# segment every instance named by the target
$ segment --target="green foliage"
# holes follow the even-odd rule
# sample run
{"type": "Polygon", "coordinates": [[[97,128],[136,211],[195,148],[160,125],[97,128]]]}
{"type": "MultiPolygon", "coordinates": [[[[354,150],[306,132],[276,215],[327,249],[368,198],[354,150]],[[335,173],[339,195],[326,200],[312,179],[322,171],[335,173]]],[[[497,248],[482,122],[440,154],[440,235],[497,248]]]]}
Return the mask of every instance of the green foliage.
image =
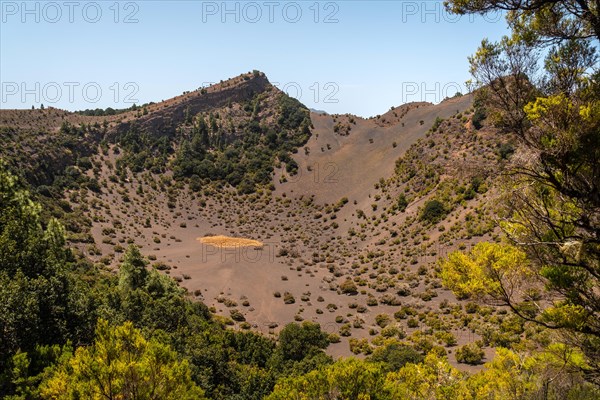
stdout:
{"type": "Polygon", "coordinates": [[[593,2],[588,0],[580,1],[567,1],[553,2],[533,0],[516,1],[506,0],[449,0],[445,2],[447,9],[453,13],[462,14],[477,13],[477,14],[502,10],[509,11],[507,18],[516,36],[522,40],[537,43],[554,43],[561,40],[591,38],[595,37],[600,40],[600,28],[597,21],[598,11],[593,2]]]}
{"type": "Polygon", "coordinates": [[[512,246],[485,242],[480,242],[467,254],[457,251],[450,254],[447,259],[441,261],[442,271],[441,276],[444,284],[452,290],[460,300],[471,297],[481,299],[492,299],[496,301],[507,301],[507,295],[512,287],[522,282],[527,282],[532,276],[527,268],[528,262],[525,253],[512,246]]]}
{"type": "Polygon", "coordinates": [[[405,196],[404,193],[400,193],[398,197],[397,204],[398,210],[402,212],[404,212],[405,211],[407,206],[408,206],[408,201],[405,196]]]}
{"type": "Polygon", "coordinates": [[[499,155],[501,159],[508,159],[514,152],[514,146],[510,143],[504,143],[499,146],[498,151],[498,155],[499,155]]]}
{"type": "Polygon", "coordinates": [[[344,282],[340,284],[340,290],[345,294],[354,295],[358,293],[358,290],[356,285],[352,279],[348,278],[344,282]]]}
{"type": "Polygon", "coordinates": [[[421,221],[426,221],[431,223],[435,223],[441,220],[446,215],[446,210],[443,203],[438,200],[434,199],[425,203],[425,205],[420,217],[421,221]]]}
{"type": "Polygon", "coordinates": [[[306,142],[310,133],[308,129],[310,123],[308,111],[297,99],[287,96],[282,96],[279,103],[280,109],[280,115],[278,121],[279,126],[285,129],[295,130],[299,128],[304,136],[299,139],[300,142],[306,142]]]}
{"type": "Polygon", "coordinates": [[[391,321],[391,317],[387,314],[378,314],[375,318],[375,320],[376,324],[382,328],[386,327],[391,321]]]}
{"type": "Polygon", "coordinates": [[[77,127],[65,121],[59,131],[50,133],[42,130],[32,132],[28,129],[17,127],[0,127],[0,157],[10,170],[33,188],[38,188],[37,193],[47,196],[52,206],[57,202],[51,198],[61,199],[63,190],[88,187],[92,190],[99,189],[95,180],[84,173],[90,166],[90,157],[96,152],[99,138],[102,134],[102,130],[99,125],[81,125],[77,127]]]}
{"type": "Polygon", "coordinates": [[[102,309],[101,315],[111,321],[122,323],[126,321],[131,321],[138,327],[152,330],[160,329],[170,333],[175,333],[209,318],[208,308],[203,303],[192,303],[184,297],[184,292],[173,279],[166,275],[161,274],[155,269],[148,271],[146,268],[147,262],[141,255],[136,247],[130,246],[126,253],[119,272],[118,283],[106,293],[106,301],[110,307],[102,309]]]}
{"type": "Polygon", "coordinates": [[[126,131],[118,133],[113,139],[120,147],[123,151],[121,157],[117,159],[115,166],[118,174],[123,175],[128,167],[132,172],[141,172],[145,170],[149,170],[154,173],[160,173],[165,172],[165,168],[169,157],[173,152],[173,142],[176,136],[175,127],[171,125],[166,125],[156,129],[151,132],[141,129],[135,122],[128,127],[126,131]]]}
{"type": "Polygon", "coordinates": [[[260,95],[255,96],[253,100],[246,104],[248,110],[253,109],[253,115],[235,128],[227,129],[218,125],[214,116],[210,113],[208,125],[203,114],[197,115],[190,139],[181,139],[173,164],[175,179],[195,176],[202,181],[219,181],[226,182],[235,187],[242,193],[252,193],[257,185],[265,185],[271,182],[273,168],[277,160],[284,163],[287,172],[292,175],[297,173],[298,165],[290,156],[290,152],[296,152],[298,148],[306,143],[310,136],[310,120],[308,110],[296,100],[282,94],[278,101],[278,117],[276,126],[260,125],[257,114],[260,95]]]}
{"type": "MultiPolygon", "coordinates": [[[[110,107],[103,109],[99,108],[93,109],[89,109],[78,111],[76,113],[87,116],[109,116],[124,113],[130,111],[134,111],[138,109],[138,106],[134,104],[131,107],[123,109],[114,109],[110,107]]],[[[145,105],[141,106],[144,107],[145,105]]],[[[153,103],[148,103],[151,104],[153,103]]]]}
{"type": "Polygon", "coordinates": [[[179,344],[178,351],[189,358],[193,369],[194,380],[200,384],[207,393],[208,398],[233,398],[237,395],[250,399],[259,399],[271,391],[276,378],[274,372],[266,365],[273,355],[275,345],[273,341],[254,333],[228,331],[217,325],[199,326],[198,333],[193,334],[187,333],[183,336],[179,334],[175,335],[179,344]]]}
{"type": "Polygon", "coordinates": [[[386,388],[389,388],[392,399],[461,399],[470,398],[468,389],[464,375],[450,365],[446,359],[430,352],[421,363],[415,364],[408,364],[397,372],[391,372],[386,379],[386,388]]]}
{"type": "Polygon", "coordinates": [[[483,102],[480,95],[476,95],[474,103],[474,112],[472,118],[472,122],[474,127],[478,130],[482,128],[482,122],[486,119],[487,115],[483,102]]]}
{"type": "Polygon", "coordinates": [[[2,374],[1,378],[5,385],[2,389],[2,394],[13,393],[4,398],[12,400],[20,400],[40,398],[39,386],[43,380],[47,375],[46,367],[59,363],[72,356],[72,347],[68,344],[62,347],[57,345],[49,346],[38,346],[29,353],[17,352],[8,363],[8,366],[2,374]]]}
{"type": "Polygon", "coordinates": [[[482,125],[482,121],[486,118],[486,115],[482,108],[477,108],[474,113],[472,119],[473,126],[477,129],[481,129],[482,125]]]}
{"type": "Polygon", "coordinates": [[[300,399],[304,400],[315,399],[341,398],[346,399],[391,399],[388,393],[384,391],[385,374],[379,365],[363,362],[356,359],[347,359],[311,372],[305,375],[297,377],[285,378],[278,382],[272,394],[267,397],[268,400],[277,400],[300,399]]]}
{"type": "Polygon", "coordinates": [[[111,327],[107,321],[99,320],[96,332],[96,340],[91,346],[78,348],[74,355],[57,366],[47,381],[42,384],[41,393],[44,398],[62,399],[85,398],[89,399],[122,398],[149,399],[161,398],[204,399],[204,392],[192,381],[190,367],[187,361],[179,361],[176,353],[167,345],[155,340],[146,340],[139,330],[135,329],[132,323],[128,322],[121,326],[111,327]]]}
{"type": "MultiPolygon", "coordinates": [[[[490,122],[503,132],[509,132],[516,137],[523,154],[534,155],[515,159],[506,176],[506,216],[502,228],[512,241],[520,244],[530,260],[526,268],[531,276],[528,281],[511,282],[503,277],[497,277],[496,281],[504,281],[504,288],[510,288],[501,300],[522,318],[561,332],[569,343],[576,343],[588,357],[588,379],[598,384],[600,380],[600,355],[599,327],[593,322],[600,318],[597,293],[600,286],[600,246],[598,242],[600,198],[598,194],[600,147],[600,79],[597,42],[600,38],[598,2],[589,0],[551,2],[547,1],[449,0],[446,6],[457,13],[483,13],[500,9],[510,11],[505,15],[513,32],[496,43],[484,39],[479,49],[469,60],[472,74],[480,87],[479,97],[486,109],[490,122]],[[536,302],[529,294],[541,288],[544,302],[536,302]],[[547,54],[541,69],[539,63],[539,54],[547,54]],[[535,280],[539,287],[530,287],[535,280]]],[[[498,151],[501,158],[508,158],[514,149],[506,142],[498,151]]]]}
{"type": "Polygon", "coordinates": [[[328,340],[328,336],[325,332],[321,332],[320,325],[306,321],[301,324],[293,323],[286,325],[281,331],[279,335],[279,342],[278,351],[285,360],[299,361],[316,352],[318,352],[329,344],[328,340]]]}
{"type": "Polygon", "coordinates": [[[456,360],[460,363],[464,363],[472,365],[480,364],[484,357],[484,353],[480,346],[476,343],[470,343],[460,347],[456,351],[456,360]]]}
{"type": "Polygon", "coordinates": [[[387,372],[396,371],[403,367],[409,363],[417,364],[423,361],[424,358],[422,354],[417,351],[412,347],[398,342],[394,340],[374,350],[370,360],[374,362],[384,363],[384,368],[387,372]]]}
{"type": "Polygon", "coordinates": [[[581,374],[570,368],[565,369],[565,365],[572,365],[575,358],[581,357],[581,353],[573,349],[569,349],[559,345],[552,345],[545,351],[532,355],[524,356],[503,348],[498,348],[494,359],[485,365],[484,370],[469,377],[468,385],[474,398],[483,398],[497,400],[512,398],[533,398],[590,400],[600,397],[600,389],[592,385],[585,383],[581,374]]]}
{"type": "MultiPolygon", "coordinates": [[[[37,345],[64,344],[70,339],[74,341],[86,340],[89,336],[86,332],[93,320],[92,301],[83,283],[74,279],[71,270],[73,259],[71,252],[65,249],[64,228],[55,220],[51,220],[47,227],[42,226],[40,218],[40,206],[31,201],[27,192],[19,188],[16,178],[7,172],[3,163],[0,163],[0,370],[7,368],[7,364],[18,351],[25,352],[33,351],[37,345]]],[[[6,381],[0,380],[0,389],[5,385],[6,381]]]]}
{"type": "Polygon", "coordinates": [[[443,118],[437,117],[436,118],[433,125],[432,126],[431,130],[434,132],[436,131],[444,120],[443,118]]]}
{"type": "Polygon", "coordinates": [[[556,400],[563,399],[595,399],[600,392],[598,388],[584,382],[580,374],[570,374],[566,376],[560,372],[564,365],[565,357],[573,359],[578,357],[577,353],[567,352],[559,346],[553,346],[548,351],[524,357],[505,349],[498,349],[498,356],[480,372],[469,375],[460,372],[449,364],[447,358],[431,353],[424,357],[414,357],[414,362],[408,361],[389,365],[379,362],[345,359],[300,376],[283,378],[278,381],[273,392],[267,399],[375,399],[408,399],[412,400],[431,399],[447,400],[482,399],[522,399],[543,398],[556,400]]]}
{"type": "Polygon", "coordinates": [[[130,245],[124,257],[123,263],[121,264],[119,276],[120,279],[119,284],[123,291],[128,291],[135,290],[143,287],[147,280],[148,274],[146,267],[147,262],[143,258],[136,246],[130,245]]]}

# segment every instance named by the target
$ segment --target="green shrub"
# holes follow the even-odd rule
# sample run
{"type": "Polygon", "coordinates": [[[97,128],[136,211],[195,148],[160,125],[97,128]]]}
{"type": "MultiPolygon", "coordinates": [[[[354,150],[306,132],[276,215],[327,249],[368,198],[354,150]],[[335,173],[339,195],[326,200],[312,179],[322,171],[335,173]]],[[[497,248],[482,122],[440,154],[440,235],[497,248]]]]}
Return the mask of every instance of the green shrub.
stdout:
{"type": "Polygon", "coordinates": [[[230,312],[231,318],[235,321],[242,322],[246,320],[244,316],[240,311],[236,309],[231,309],[230,312]]]}
{"type": "Polygon", "coordinates": [[[477,365],[481,363],[484,357],[484,353],[480,346],[476,343],[469,343],[469,344],[462,346],[456,350],[456,359],[459,363],[463,363],[471,365],[477,365]]]}
{"type": "Polygon", "coordinates": [[[486,114],[484,109],[481,107],[477,107],[473,115],[472,120],[473,125],[477,130],[481,129],[482,125],[482,121],[486,118],[486,114]]]}
{"type": "Polygon", "coordinates": [[[514,152],[514,146],[510,143],[504,143],[500,145],[498,149],[498,153],[501,159],[508,159],[514,152]]]}
{"type": "Polygon", "coordinates": [[[353,280],[349,278],[339,286],[342,293],[347,294],[354,295],[358,293],[357,287],[355,283],[352,281],[353,280]]]}
{"type": "Polygon", "coordinates": [[[370,358],[371,361],[385,363],[385,369],[389,371],[397,371],[408,363],[419,364],[424,358],[420,353],[410,346],[393,342],[375,350],[370,358]]]}
{"type": "Polygon", "coordinates": [[[398,197],[397,204],[398,210],[402,212],[404,212],[405,211],[407,206],[408,206],[408,202],[403,192],[398,197]]]}
{"type": "Polygon", "coordinates": [[[425,205],[420,217],[421,221],[427,221],[431,223],[435,223],[441,220],[446,215],[446,210],[443,203],[438,200],[435,199],[428,201],[425,205]]]}
{"type": "Polygon", "coordinates": [[[351,326],[350,324],[346,324],[339,328],[339,335],[342,336],[346,337],[351,336],[351,326]]]}
{"type": "Polygon", "coordinates": [[[386,327],[391,321],[391,318],[386,314],[378,314],[375,318],[375,320],[376,324],[382,328],[386,327]]]}

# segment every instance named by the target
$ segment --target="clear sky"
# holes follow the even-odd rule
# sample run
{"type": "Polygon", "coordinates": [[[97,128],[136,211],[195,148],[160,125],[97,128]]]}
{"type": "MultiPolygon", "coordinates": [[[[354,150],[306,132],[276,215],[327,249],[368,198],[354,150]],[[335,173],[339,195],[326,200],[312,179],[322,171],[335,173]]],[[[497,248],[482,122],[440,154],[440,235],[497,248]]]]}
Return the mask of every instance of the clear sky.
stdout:
{"type": "Polygon", "coordinates": [[[497,39],[508,32],[504,19],[497,13],[486,17],[456,16],[446,13],[440,1],[210,1],[84,1],[26,2],[1,0],[0,53],[1,108],[30,108],[41,104],[71,110],[112,107],[117,108],[170,98],[183,92],[255,69],[265,72],[269,80],[310,107],[334,113],[348,112],[363,116],[385,113],[390,107],[413,101],[437,102],[460,91],[465,92],[464,83],[469,78],[467,57],[475,51],[482,38],[497,39]]]}

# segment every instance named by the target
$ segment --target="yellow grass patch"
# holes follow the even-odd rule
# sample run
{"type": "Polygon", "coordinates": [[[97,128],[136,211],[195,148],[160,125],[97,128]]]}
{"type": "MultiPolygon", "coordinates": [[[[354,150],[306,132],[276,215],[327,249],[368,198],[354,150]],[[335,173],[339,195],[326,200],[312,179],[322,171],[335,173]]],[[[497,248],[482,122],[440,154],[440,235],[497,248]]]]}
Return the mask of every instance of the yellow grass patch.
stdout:
{"type": "Polygon", "coordinates": [[[242,238],[231,237],[220,235],[215,236],[209,236],[197,238],[201,243],[223,248],[248,247],[262,247],[263,243],[259,241],[250,239],[242,238]]]}

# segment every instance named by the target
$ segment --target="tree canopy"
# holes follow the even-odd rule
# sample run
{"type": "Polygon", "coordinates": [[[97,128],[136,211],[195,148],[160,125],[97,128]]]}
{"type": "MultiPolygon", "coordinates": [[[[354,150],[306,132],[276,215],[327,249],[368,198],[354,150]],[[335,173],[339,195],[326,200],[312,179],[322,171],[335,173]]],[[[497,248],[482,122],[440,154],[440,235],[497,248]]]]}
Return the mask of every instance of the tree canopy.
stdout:
{"type": "Polygon", "coordinates": [[[42,398],[63,399],[83,398],[90,399],[165,399],[169,398],[188,399],[205,399],[203,391],[192,381],[190,367],[187,361],[179,361],[176,353],[167,345],[154,340],[147,341],[130,321],[118,327],[111,327],[106,320],[99,320],[96,332],[96,339],[92,346],[78,348],[73,356],[58,366],[52,376],[41,387],[42,398]]]}
{"type": "Polygon", "coordinates": [[[585,373],[590,381],[600,384],[600,185],[600,72],[598,60],[598,48],[600,37],[600,3],[596,0],[450,0],[445,2],[449,10],[458,13],[482,13],[505,10],[512,33],[497,43],[484,40],[474,56],[470,57],[471,72],[479,89],[477,97],[485,106],[489,121],[501,132],[514,135],[520,140],[520,146],[506,172],[505,213],[501,226],[510,241],[528,256],[526,261],[511,248],[476,247],[469,256],[452,255],[445,264],[446,281],[459,295],[483,293],[501,300],[523,318],[559,332],[561,341],[581,350],[586,358],[585,373]],[[496,252],[495,262],[483,254],[488,251],[496,252]],[[539,54],[546,54],[543,63],[539,61],[539,54]],[[469,270],[462,278],[455,274],[469,270]],[[497,262],[507,257],[508,264],[497,262]]]}

